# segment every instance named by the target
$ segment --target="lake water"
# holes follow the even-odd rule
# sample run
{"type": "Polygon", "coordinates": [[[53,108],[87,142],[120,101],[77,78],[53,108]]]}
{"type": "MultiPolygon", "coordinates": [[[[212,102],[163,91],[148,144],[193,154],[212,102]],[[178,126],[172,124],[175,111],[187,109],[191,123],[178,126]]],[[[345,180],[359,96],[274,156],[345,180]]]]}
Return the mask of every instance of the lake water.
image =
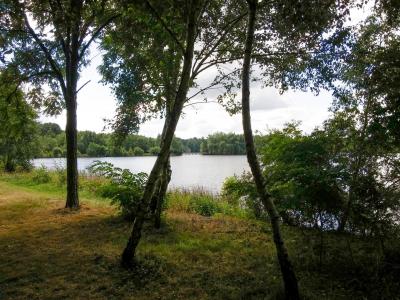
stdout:
{"type": "MultiPolygon", "coordinates": [[[[197,187],[202,187],[213,192],[219,192],[221,188],[222,184],[226,177],[231,176],[235,174],[240,175],[245,171],[249,171],[249,167],[247,163],[246,156],[238,155],[214,155],[187,154],[180,156],[175,156],[171,157],[172,178],[171,177],[170,187],[188,188],[197,187]]],[[[93,158],[78,158],[78,170],[85,170],[94,160],[107,161],[113,164],[117,167],[126,168],[135,173],[140,172],[144,172],[149,173],[155,161],[156,157],[152,156],[147,156],[143,157],[115,157],[93,158]]],[[[64,158],[42,158],[33,160],[34,166],[39,167],[43,165],[47,168],[51,169],[57,166],[65,167],[66,161],[64,158]]]]}

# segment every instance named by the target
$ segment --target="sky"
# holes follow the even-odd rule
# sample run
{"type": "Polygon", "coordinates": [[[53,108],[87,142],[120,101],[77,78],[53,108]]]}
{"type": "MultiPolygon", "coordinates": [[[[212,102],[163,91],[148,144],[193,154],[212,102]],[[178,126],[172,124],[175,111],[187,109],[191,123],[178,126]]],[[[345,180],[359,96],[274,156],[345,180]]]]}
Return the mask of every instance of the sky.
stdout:
{"type": "MultiPolygon", "coordinates": [[[[291,91],[281,94],[274,88],[262,88],[259,83],[252,83],[251,90],[251,109],[253,130],[265,132],[269,129],[281,129],[286,122],[297,120],[302,121],[301,128],[308,133],[330,116],[328,110],[333,99],[328,92],[322,92],[317,96],[310,93],[291,91]]],[[[78,94],[77,122],[79,131],[86,130],[98,132],[109,132],[109,130],[104,130],[105,120],[113,117],[116,109],[116,100],[109,86],[105,86],[100,82],[101,76],[97,71],[97,67],[102,61],[95,48],[90,55],[94,57],[91,64],[81,74],[80,84],[90,81],[78,94]]],[[[176,130],[176,136],[183,138],[198,137],[203,137],[216,132],[229,132],[242,133],[241,114],[231,116],[217,103],[209,102],[189,106],[185,108],[176,130]]],[[[161,132],[164,120],[157,118],[142,124],[139,134],[155,137],[161,132]]],[[[53,122],[59,124],[61,128],[65,128],[65,110],[61,115],[54,117],[40,115],[40,122],[53,122]]],[[[193,102],[201,101],[203,97],[193,98],[193,102]]],[[[208,96],[212,102],[215,92],[208,96]]],[[[209,78],[211,71],[202,75],[209,78]]]]}
{"type": "MultiPolygon", "coordinates": [[[[251,88],[251,106],[252,126],[254,131],[266,132],[271,129],[282,129],[285,123],[293,121],[301,121],[301,129],[308,134],[316,127],[320,126],[330,115],[329,108],[332,102],[332,97],[329,92],[323,91],[318,95],[314,95],[310,92],[290,91],[280,94],[274,87],[262,88],[260,83],[253,82],[251,88]]],[[[78,121],[78,130],[88,130],[98,132],[110,132],[104,129],[105,124],[104,119],[109,119],[113,117],[116,109],[116,101],[110,88],[100,83],[101,77],[96,69],[103,59],[94,44],[89,57],[92,57],[91,64],[81,72],[80,84],[90,81],[78,94],[78,107],[77,111],[78,121]]],[[[241,114],[230,116],[219,104],[210,102],[186,107],[176,129],[176,136],[182,138],[203,137],[216,132],[227,132],[242,133],[241,114]]],[[[141,125],[139,134],[155,137],[162,132],[163,119],[153,119],[141,125]]],[[[65,128],[65,111],[61,115],[54,117],[40,115],[40,122],[56,122],[61,128],[65,128]]],[[[353,11],[351,23],[356,23],[367,16],[372,6],[372,2],[362,10],[353,11]]],[[[213,78],[215,70],[208,70],[199,79],[200,86],[205,86],[207,79],[213,78]]],[[[209,101],[215,99],[216,92],[208,94],[209,101]]],[[[201,101],[203,97],[193,98],[193,102],[201,101]]]]}
{"type": "MultiPolygon", "coordinates": [[[[321,124],[330,116],[329,108],[332,102],[332,97],[329,92],[323,91],[318,96],[308,92],[290,91],[281,94],[274,88],[262,88],[260,84],[253,82],[251,88],[251,107],[252,125],[254,131],[265,132],[270,129],[281,129],[285,123],[293,121],[301,121],[301,129],[308,133],[321,124]]],[[[97,132],[104,132],[105,119],[110,119],[115,115],[116,101],[110,88],[100,83],[101,77],[96,70],[102,59],[94,44],[91,50],[92,63],[81,72],[80,84],[90,81],[78,94],[78,130],[89,130],[97,132]]],[[[242,133],[241,115],[230,116],[219,104],[209,102],[186,107],[176,129],[176,136],[183,138],[198,137],[203,137],[216,132],[229,132],[242,133]]],[[[140,129],[139,134],[155,137],[161,132],[164,120],[154,119],[143,124],[140,129]]],[[[351,9],[351,18],[348,23],[356,24],[370,14],[374,1],[370,1],[361,9],[351,9]]],[[[54,122],[65,128],[65,112],[57,117],[40,116],[40,122],[54,122]]],[[[215,71],[211,70],[199,77],[199,83],[204,86],[208,79],[213,78],[215,71]]],[[[212,101],[216,94],[214,92],[207,97],[212,101]]],[[[201,101],[203,97],[199,97],[192,102],[201,101]]]]}

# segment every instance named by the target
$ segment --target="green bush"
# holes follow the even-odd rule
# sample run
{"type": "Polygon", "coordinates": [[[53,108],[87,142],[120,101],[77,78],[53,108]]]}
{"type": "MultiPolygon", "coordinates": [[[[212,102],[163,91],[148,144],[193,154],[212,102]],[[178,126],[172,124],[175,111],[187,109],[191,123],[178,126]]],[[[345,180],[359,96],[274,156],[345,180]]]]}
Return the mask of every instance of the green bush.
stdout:
{"type": "Polygon", "coordinates": [[[259,199],[253,179],[251,173],[244,173],[240,176],[234,176],[226,178],[223,184],[221,192],[222,197],[226,199],[229,203],[235,206],[238,206],[243,209],[250,209],[256,218],[265,218],[265,212],[261,203],[259,199]]]}
{"type": "Polygon", "coordinates": [[[189,204],[192,211],[203,216],[212,216],[217,213],[222,211],[221,210],[216,200],[211,194],[201,193],[194,193],[191,198],[190,200],[190,204],[189,204]]]}
{"type": "Polygon", "coordinates": [[[43,166],[39,167],[41,168],[37,168],[33,170],[33,172],[32,181],[36,184],[40,184],[47,183],[51,181],[51,177],[48,170],[43,166]]]}
{"type": "Polygon", "coordinates": [[[67,178],[67,174],[66,169],[62,167],[57,165],[54,170],[56,177],[56,181],[59,186],[63,186],[66,185],[67,178]]]}
{"type": "Polygon", "coordinates": [[[124,218],[130,221],[134,219],[139,204],[143,194],[145,184],[148,177],[146,173],[133,174],[127,169],[123,169],[115,167],[110,163],[106,162],[95,161],[88,169],[91,173],[109,178],[110,182],[104,184],[98,189],[98,193],[103,197],[107,197],[112,199],[112,203],[118,205],[124,218]]]}

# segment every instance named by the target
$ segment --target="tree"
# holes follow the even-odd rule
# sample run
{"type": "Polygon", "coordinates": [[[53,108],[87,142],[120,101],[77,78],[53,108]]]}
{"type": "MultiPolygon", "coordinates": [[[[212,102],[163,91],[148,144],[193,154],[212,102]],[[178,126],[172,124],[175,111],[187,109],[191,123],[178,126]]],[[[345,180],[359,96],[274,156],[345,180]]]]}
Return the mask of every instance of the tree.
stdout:
{"type": "Polygon", "coordinates": [[[247,159],[251,169],[257,190],[263,204],[268,212],[270,219],[279,262],[285,287],[285,294],[288,299],[300,299],[299,295],[297,279],[290,261],[287,249],[284,243],[280,229],[280,218],[272,199],[265,187],[265,181],[258,160],[255,148],[251,125],[250,112],[250,68],[254,37],[254,34],[256,26],[257,4],[258,1],[248,0],[248,20],[245,47],[245,54],[243,63],[242,82],[242,117],[244,137],[246,144],[246,149],[247,159]]]}
{"type": "Polygon", "coordinates": [[[158,188],[160,174],[167,174],[169,156],[175,130],[185,104],[196,96],[201,94],[210,87],[215,87],[221,84],[222,80],[221,76],[217,76],[211,84],[205,87],[197,87],[195,81],[200,73],[226,60],[230,54],[223,41],[234,38],[234,29],[239,27],[244,16],[237,7],[238,1],[217,1],[190,0],[184,1],[152,3],[148,1],[125,5],[125,13],[120,20],[122,25],[117,33],[123,32],[127,35],[120,35],[119,42],[115,40],[117,35],[113,35],[105,39],[106,50],[111,52],[106,58],[105,66],[119,66],[105,71],[105,78],[114,84],[116,96],[124,101],[120,107],[114,123],[123,132],[137,128],[143,119],[155,112],[165,113],[165,121],[161,137],[160,152],[150,174],[134,224],[131,235],[122,257],[123,265],[130,266],[133,262],[134,255],[141,236],[141,231],[145,215],[155,191],[162,191],[167,189],[158,188]],[[192,95],[187,95],[190,87],[196,89],[192,95]],[[199,46],[199,50],[195,49],[196,42],[199,46]],[[126,28],[135,28],[127,31],[126,28]]]}
{"type": "Polygon", "coordinates": [[[37,125],[35,120],[37,116],[34,110],[26,101],[22,90],[15,85],[9,83],[9,75],[6,70],[1,70],[0,75],[0,157],[4,170],[8,172],[15,171],[17,166],[25,168],[29,168],[31,165],[30,161],[34,156],[38,150],[36,141],[37,137],[37,125]]]}
{"type": "Polygon", "coordinates": [[[149,153],[150,151],[150,154],[154,155],[158,155],[160,151],[160,147],[156,146],[151,148],[150,147],[149,153]]]}
{"type": "MultiPolygon", "coordinates": [[[[312,1],[288,1],[266,2],[261,5],[255,0],[247,0],[248,12],[247,30],[244,45],[244,54],[241,79],[242,97],[242,121],[247,157],[258,194],[269,215],[273,231],[275,245],[285,288],[286,298],[291,299],[299,299],[299,294],[297,280],[286,249],[280,230],[280,217],[271,196],[267,188],[265,179],[257,157],[251,125],[250,104],[250,73],[252,63],[259,63],[264,82],[281,86],[282,90],[292,87],[305,89],[310,87],[308,79],[314,75],[306,72],[306,67],[310,62],[314,52],[318,52],[324,32],[328,37],[331,28],[340,27],[343,22],[343,17],[348,11],[347,3],[340,3],[340,5],[334,1],[327,1],[323,3],[312,1]]],[[[239,44],[236,51],[243,51],[239,44]]]]}
{"type": "Polygon", "coordinates": [[[66,135],[67,147],[67,193],[66,208],[79,208],[78,187],[77,154],[77,118],[76,113],[78,92],[85,84],[78,88],[79,71],[88,63],[87,56],[89,48],[95,39],[99,37],[103,29],[119,15],[112,14],[112,5],[106,1],[65,0],[61,1],[15,1],[7,0],[1,7],[2,20],[7,37],[2,45],[2,61],[15,70],[14,76],[18,86],[23,82],[30,82],[33,87],[29,94],[36,103],[46,107],[46,111],[58,112],[65,107],[67,112],[66,135]],[[46,96],[43,91],[44,84],[48,86],[50,91],[46,96]]]}
{"type": "Polygon", "coordinates": [[[55,123],[42,123],[44,124],[39,124],[39,128],[41,136],[42,135],[46,135],[55,136],[61,133],[62,133],[62,131],[59,125],[55,123]]]}
{"type": "Polygon", "coordinates": [[[133,154],[136,156],[143,156],[144,154],[144,150],[141,148],[137,146],[137,148],[136,146],[133,150],[133,154]]]}
{"type": "Polygon", "coordinates": [[[87,148],[87,155],[91,157],[102,157],[106,156],[107,152],[107,148],[105,146],[90,142],[87,148]]]}

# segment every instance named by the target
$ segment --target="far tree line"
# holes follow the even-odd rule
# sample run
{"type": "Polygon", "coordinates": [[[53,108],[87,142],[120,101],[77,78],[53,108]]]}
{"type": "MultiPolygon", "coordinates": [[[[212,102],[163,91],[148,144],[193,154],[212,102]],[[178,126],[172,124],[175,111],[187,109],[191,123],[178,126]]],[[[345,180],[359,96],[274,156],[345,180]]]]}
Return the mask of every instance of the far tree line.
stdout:
{"type": "MultiPolygon", "coordinates": [[[[118,141],[113,133],[98,133],[91,131],[79,131],[77,137],[78,157],[118,157],[152,155],[158,155],[160,148],[160,136],[155,137],[148,137],[136,134],[128,134],[122,141],[118,141]]],[[[204,155],[245,155],[245,146],[244,139],[242,134],[216,132],[205,137],[196,137],[184,139],[175,137],[171,146],[171,155],[181,155],[185,153],[200,153],[204,155]]],[[[65,133],[57,123],[36,123],[36,130],[30,131],[30,136],[33,132],[33,137],[35,144],[31,149],[31,157],[38,158],[60,158],[66,156],[66,144],[65,133]]]]}

